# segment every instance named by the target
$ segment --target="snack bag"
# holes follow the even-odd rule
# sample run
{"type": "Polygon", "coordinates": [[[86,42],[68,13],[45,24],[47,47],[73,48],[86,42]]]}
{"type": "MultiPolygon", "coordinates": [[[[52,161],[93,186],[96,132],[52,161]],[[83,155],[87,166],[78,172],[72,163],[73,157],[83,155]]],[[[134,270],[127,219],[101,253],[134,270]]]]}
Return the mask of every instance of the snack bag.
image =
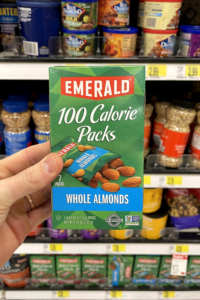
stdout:
{"type": "Polygon", "coordinates": [[[158,282],[159,286],[176,286],[181,284],[182,282],[182,278],[181,276],[173,275],[170,274],[171,270],[171,268],[172,256],[162,256],[161,263],[159,271],[158,282]]]}
{"type": "Polygon", "coordinates": [[[97,285],[106,283],[107,271],[107,256],[91,255],[83,255],[82,258],[82,281],[83,283],[91,286],[93,285],[97,285]]]}
{"type": "Polygon", "coordinates": [[[199,286],[200,286],[200,256],[190,256],[189,259],[187,268],[187,272],[186,276],[184,280],[184,285],[192,287],[199,286]]]}
{"type": "Polygon", "coordinates": [[[140,66],[102,66],[80,67],[71,66],[67,67],[58,67],[50,68],[50,111],[51,151],[59,154],[63,160],[63,170],[52,184],[53,229],[75,229],[79,230],[92,229],[142,229],[143,183],[143,150],[144,128],[144,103],[145,69],[140,66]]]}
{"type": "Polygon", "coordinates": [[[54,256],[45,256],[33,255],[35,256],[30,256],[30,264],[31,274],[32,280],[34,284],[38,284],[41,286],[43,286],[55,283],[56,281],[55,259],[54,256]]]}
{"type": "Polygon", "coordinates": [[[71,285],[80,284],[81,272],[81,257],[79,256],[56,256],[56,269],[58,281],[58,284],[71,285]]]}
{"type": "Polygon", "coordinates": [[[109,256],[108,259],[108,278],[112,285],[113,286],[125,286],[130,284],[131,282],[132,272],[134,257],[132,256],[127,256],[119,255],[117,256],[109,256]]]}

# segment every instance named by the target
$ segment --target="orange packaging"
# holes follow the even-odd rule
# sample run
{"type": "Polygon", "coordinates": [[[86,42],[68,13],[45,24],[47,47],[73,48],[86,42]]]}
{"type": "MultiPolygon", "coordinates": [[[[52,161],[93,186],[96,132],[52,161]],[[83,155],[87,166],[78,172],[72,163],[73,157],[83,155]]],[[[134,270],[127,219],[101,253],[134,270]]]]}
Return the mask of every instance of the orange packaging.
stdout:
{"type": "Polygon", "coordinates": [[[99,8],[98,21],[98,25],[112,27],[124,27],[129,25],[130,4],[130,0],[99,0],[99,8]]]}
{"type": "Polygon", "coordinates": [[[198,133],[198,132],[194,130],[194,131],[191,144],[191,150],[192,154],[196,159],[200,159],[200,133],[198,133]]]}
{"type": "Polygon", "coordinates": [[[104,27],[103,30],[103,37],[104,35],[103,44],[103,54],[112,57],[131,57],[135,55],[136,48],[137,36],[138,29],[136,28],[131,27],[125,28],[118,28],[113,29],[104,27]]]}
{"type": "Polygon", "coordinates": [[[165,124],[154,121],[153,132],[152,137],[153,135],[153,140],[154,146],[155,148],[159,147],[160,143],[160,137],[162,133],[164,125],[165,124]]]}
{"type": "Polygon", "coordinates": [[[151,129],[151,124],[149,125],[144,127],[144,149],[147,149],[149,146],[150,137],[151,129]]]}
{"type": "Polygon", "coordinates": [[[172,131],[164,127],[160,140],[160,144],[159,153],[163,154],[170,157],[176,157],[178,158],[182,156],[185,150],[186,145],[189,137],[189,132],[187,132],[185,133],[172,131]]]}

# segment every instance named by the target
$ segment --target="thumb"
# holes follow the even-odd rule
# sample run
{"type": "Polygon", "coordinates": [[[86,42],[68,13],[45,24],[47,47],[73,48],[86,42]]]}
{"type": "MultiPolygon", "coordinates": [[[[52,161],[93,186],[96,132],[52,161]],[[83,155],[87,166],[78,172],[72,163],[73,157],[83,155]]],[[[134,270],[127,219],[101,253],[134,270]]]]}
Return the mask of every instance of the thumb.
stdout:
{"type": "Polygon", "coordinates": [[[14,202],[27,195],[31,194],[44,188],[57,177],[62,170],[63,166],[63,162],[61,157],[55,153],[51,153],[37,164],[29,168],[10,178],[0,181],[0,213],[3,207],[3,211],[10,208],[14,203],[14,202]]]}

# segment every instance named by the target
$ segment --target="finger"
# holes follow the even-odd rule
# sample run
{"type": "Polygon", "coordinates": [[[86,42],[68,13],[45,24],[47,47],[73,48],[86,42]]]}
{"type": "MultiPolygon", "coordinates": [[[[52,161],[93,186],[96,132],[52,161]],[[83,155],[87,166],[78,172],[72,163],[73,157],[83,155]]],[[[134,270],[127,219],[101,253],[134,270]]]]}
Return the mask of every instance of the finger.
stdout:
{"type": "MultiPolygon", "coordinates": [[[[47,201],[51,199],[51,184],[48,184],[45,188],[30,195],[30,196],[35,207],[37,207],[41,205],[47,201]]],[[[24,197],[24,212],[29,212],[31,209],[30,203],[26,197],[24,197]]]]}
{"type": "Polygon", "coordinates": [[[35,209],[30,211],[27,215],[28,215],[30,226],[30,231],[31,231],[37,227],[40,224],[50,217],[51,217],[52,213],[51,200],[48,201],[42,205],[35,209]]]}
{"type": "Polygon", "coordinates": [[[57,177],[62,170],[63,166],[63,162],[61,157],[57,153],[52,153],[46,157],[41,161],[35,165],[31,167],[16,175],[4,180],[0,180],[0,201],[1,207],[7,208],[11,206],[16,201],[27,195],[29,195],[33,193],[43,189],[45,187],[57,177]]]}
{"type": "Polygon", "coordinates": [[[45,143],[29,147],[19,152],[0,161],[0,179],[8,178],[14,174],[20,173],[22,171],[34,165],[40,161],[46,156],[50,153],[50,144],[49,142],[45,142],[45,143]],[[5,172],[5,167],[7,170],[6,174],[5,172]]]}

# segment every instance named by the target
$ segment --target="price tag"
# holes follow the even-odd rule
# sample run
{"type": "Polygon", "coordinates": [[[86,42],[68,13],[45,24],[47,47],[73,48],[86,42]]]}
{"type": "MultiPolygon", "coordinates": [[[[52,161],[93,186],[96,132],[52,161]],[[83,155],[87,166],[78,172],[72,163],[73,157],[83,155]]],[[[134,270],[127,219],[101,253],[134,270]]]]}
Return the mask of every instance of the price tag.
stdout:
{"type": "Polygon", "coordinates": [[[162,294],[162,298],[175,298],[175,292],[173,291],[163,291],[162,294]]]}
{"type": "Polygon", "coordinates": [[[172,258],[171,269],[170,273],[171,275],[180,276],[185,276],[186,274],[188,258],[188,255],[184,254],[173,254],[172,258]]]}
{"type": "Polygon", "coordinates": [[[200,77],[200,66],[196,65],[186,65],[186,77],[200,77]]]}
{"type": "Polygon", "coordinates": [[[63,251],[63,244],[49,244],[49,251],[57,252],[62,251],[63,251]]]}
{"type": "Polygon", "coordinates": [[[56,294],[58,298],[69,298],[69,291],[57,291],[56,294]]]}
{"type": "Polygon", "coordinates": [[[151,176],[144,176],[144,184],[146,185],[150,185],[151,183],[151,176]]]}
{"type": "Polygon", "coordinates": [[[160,187],[165,186],[166,181],[166,177],[164,176],[159,176],[158,181],[158,186],[160,187]]]}
{"type": "Polygon", "coordinates": [[[115,252],[126,252],[126,245],[124,244],[115,244],[113,245],[112,246],[112,251],[115,252]]]}
{"type": "Polygon", "coordinates": [[[113,298],[122,298],[123,296],[123,292],[121,291],[110,291],[110,297],[113,298]]]}
{"type": "Polygon", "coordinates": [[[171,185],[182,185],[182,177],[180,176],[167,176],[166,180],[166,184],[171,185]]]}
{"type": "Polygon", "coordinates": [[[166,77],[167,75],[167,66],[165,65],[148,65],[147,70],[147,76],[150,77],[166,77]]]}
{"type": "Polygon", "coordinates": [[[176,245],[175,248],[175,252],[180,253],[189,253],[189,246],[187,245],[176,245]]]}

